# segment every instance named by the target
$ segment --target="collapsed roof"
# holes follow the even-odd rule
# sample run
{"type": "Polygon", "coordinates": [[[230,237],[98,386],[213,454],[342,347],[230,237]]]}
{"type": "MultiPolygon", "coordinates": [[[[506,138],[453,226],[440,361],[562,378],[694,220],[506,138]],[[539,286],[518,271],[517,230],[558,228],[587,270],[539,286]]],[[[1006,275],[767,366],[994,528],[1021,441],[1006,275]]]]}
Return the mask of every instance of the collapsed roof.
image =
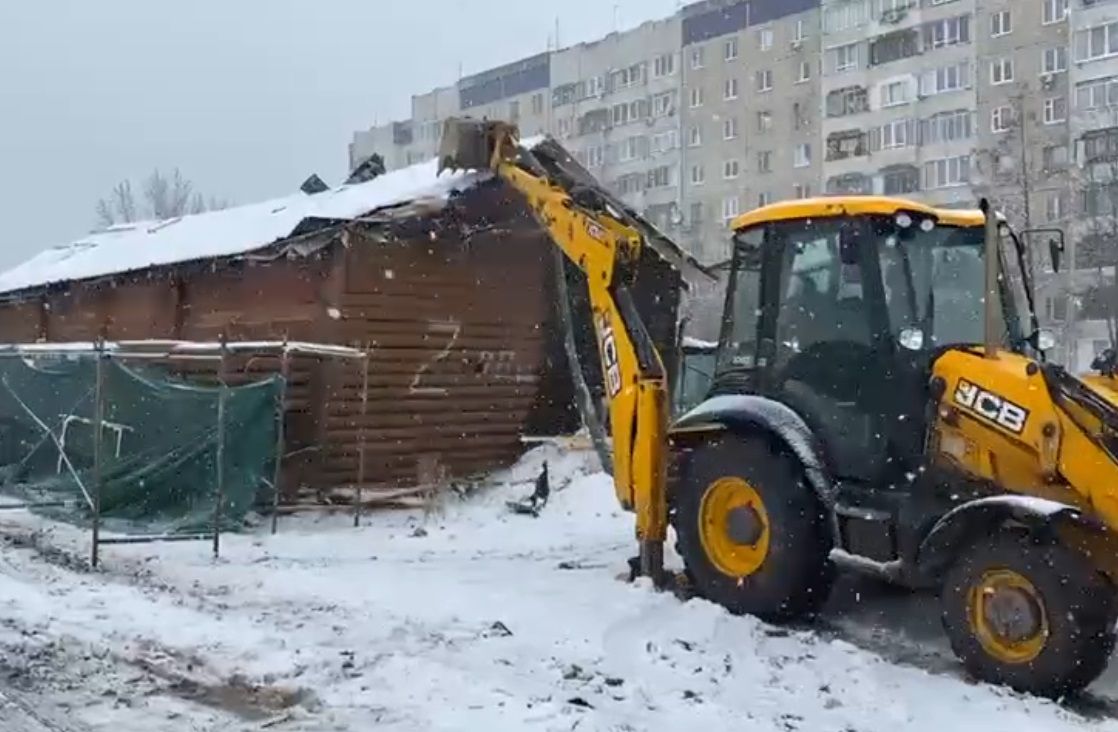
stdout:
{"type": "MultiPolygon", "coordinates": [[[[157,267],[243,255],[260,250],[305,232],[311,222],[360,220],[385,209],[408,205],[408,211],[435,212],[443,207],[451,195],[493,178],[489,172],[459,172],[438,174],[437,160],[433,159],[362,182],[349,184],[311,194],[303,192],[254,204],[157,221],[146,221],[117,225],[44,250],[18,266],[0,274],[0,296],[68,282],[125,274],[157,267]]],[[[685,281],[701,266],[648,224],[645,231],[653,248],[676,268],[693,270],[683,273],[685,281]]],[[[553,149],[561,149],[552,139],[537,138],[521,143],[530,150],[545,143],[553,149]]]]}

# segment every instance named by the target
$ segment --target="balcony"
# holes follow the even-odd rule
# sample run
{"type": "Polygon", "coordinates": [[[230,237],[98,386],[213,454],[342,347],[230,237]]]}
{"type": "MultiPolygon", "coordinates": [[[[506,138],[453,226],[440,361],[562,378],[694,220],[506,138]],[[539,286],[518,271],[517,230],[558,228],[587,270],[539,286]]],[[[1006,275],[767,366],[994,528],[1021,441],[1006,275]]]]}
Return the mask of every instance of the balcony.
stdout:
{"type": "Polygon", "coordinates": [[[833,176],[826,181],[826,194],[831,195],[860,195],[873,193],[873,181],[872,176],[862,173],[850,173],[837,176],[833,176]]]}
{"type": "Polygon", "coordinates": [[[869,153],[868,138],[867,134],[860,130],[848,130],[850,131],[836,132],[828,136],[826,143],[826,162],[832,162],[850,158],[864,156],[869,153]]]}
{"type": "Polygon", "coordinates": [[[867,87],[859,86],[850,86],[834,90],[828,93],[826,100],[826,114],[828,118],[841,117],[869,111],[869,98],[867,87]]]}

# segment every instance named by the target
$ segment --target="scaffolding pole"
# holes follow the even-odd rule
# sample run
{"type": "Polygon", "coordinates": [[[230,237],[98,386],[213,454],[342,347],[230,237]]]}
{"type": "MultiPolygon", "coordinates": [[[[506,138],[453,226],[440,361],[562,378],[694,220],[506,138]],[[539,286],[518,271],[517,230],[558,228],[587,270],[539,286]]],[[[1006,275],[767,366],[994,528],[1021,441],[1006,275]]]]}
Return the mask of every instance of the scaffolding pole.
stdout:
{"type": "Polygon", "coordinates": [[[290,373],[290,354],[286,338],[281,356],[280,373],[280,392],[276,412],[276,443],[275,466],[273,478],[273,492],[271,526],[271,534],[276,535],[278,528],[278,519],[280,503],[280,484],[282,473],[282,466],[285,449],[285,426],[287,393],[290,373]]]}
{"type": "Polygon", "coordinates": [[[358,432],[358,444],[359,450],[357,470],[357,481],[354,520],[354,528],[359,527],[362,514],[363,494],[363,488],[365,480],[366,464],[366,429],[368,402],[369,363],[369,353],[366,347],[362,364],[363,370],[360,417],[360,422],[358,432]]]}
{"type": "Polygon", "coordinates": [[[220,358],[218,366],[218,374],[219,390],[217,410],[216,457],[216,478],[212,544],[213,556],[216,560],[220,555],[220,545],[221,521],[223,512],[225,469],[226,404],[227,396],[226,376],[227,372],[227,348],[226,335],[223,331],[220,340],[220,358]]]}
{"type": "Polygon", "coordinates": [[[104,340],[98,339],[95,349],[95,379],[93,429],[93,486],[91,566],[96,569],[99,563],[101,505],[102,501],[103,477],[102,454],[104,410],[104,375],[105,355],[104,340]]]}

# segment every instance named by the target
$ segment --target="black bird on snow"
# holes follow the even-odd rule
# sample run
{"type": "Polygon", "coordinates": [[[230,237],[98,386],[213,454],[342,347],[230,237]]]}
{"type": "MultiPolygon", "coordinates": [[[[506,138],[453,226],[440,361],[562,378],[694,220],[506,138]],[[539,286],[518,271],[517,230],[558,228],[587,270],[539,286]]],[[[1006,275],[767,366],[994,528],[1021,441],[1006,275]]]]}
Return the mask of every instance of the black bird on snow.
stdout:
{"type": "Polygon", "coordinates": [[[509,502],[509,506],[514,512],[538,516],[540,511],[547,503],[550,493],[550,487],[548,463],[545,462],[541,472],[535,482],[535,490],[528,498],[520,502],[509,502]]]}

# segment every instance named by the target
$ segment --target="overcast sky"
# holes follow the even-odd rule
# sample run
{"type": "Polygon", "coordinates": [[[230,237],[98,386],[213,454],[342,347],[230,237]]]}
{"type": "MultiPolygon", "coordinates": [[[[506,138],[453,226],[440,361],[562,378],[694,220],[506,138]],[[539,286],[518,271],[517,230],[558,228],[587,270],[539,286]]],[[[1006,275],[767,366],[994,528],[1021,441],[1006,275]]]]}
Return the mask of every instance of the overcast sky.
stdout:
{"type": "Polygon", "coordinates": [[[0,267],[8,267],[44,247],[76,238],[95,225],[95,202],[123,178],[140,179],[156,167],[179,168],[207,194],[245,203],[290,193],[313,171],[334,185],[346,174],[348,143],[354,130],[409,115],[410,94],[455,81],[460,67],[467,74],[542,51],[559,25],[560,43],[567,45],[675,12],[680,0],[407,0],[195,0],[173,3],[162,0],[0,0],[0,267]]]}

